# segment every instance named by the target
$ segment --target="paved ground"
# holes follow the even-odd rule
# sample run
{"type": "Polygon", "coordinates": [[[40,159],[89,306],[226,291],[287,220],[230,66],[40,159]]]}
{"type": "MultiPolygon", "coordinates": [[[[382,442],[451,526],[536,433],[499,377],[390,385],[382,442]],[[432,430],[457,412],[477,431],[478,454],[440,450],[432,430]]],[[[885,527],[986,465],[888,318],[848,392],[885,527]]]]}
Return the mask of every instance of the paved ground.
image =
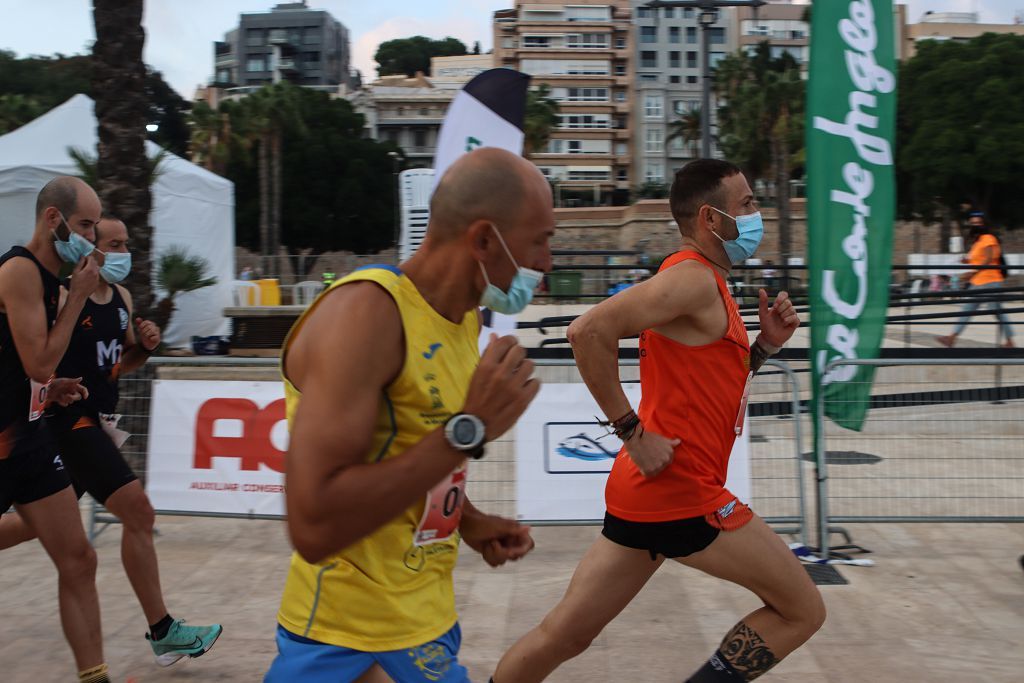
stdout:
{"type": "MultiPolygon", "coordinates": [[[[1024,576],[1017,558],[1024,550],[1024,524],[875,524],[851,526],[855,541],[873,550],[877,567],[840,567],[851,585],[822,587],[830,614],[823,631],[764,680],[808,682],[1020,681],[1024,658],[1018,639],[1024,630],[1024,576]]],[[[119,529],[113,527],[96,540],[100,559],[99,579],[107,657],[118,681],[259,681],[273,656],[274,617],[289,555],[282,524],[276,522],[160,517],[158,547],[169,605],[174,613],[199,623],[220,619],[226,630],[218,645],[204,657],[161,669],[154,664],[143,636],[146,626],[119,564],[119,529]]],[[[550,678],[554,683],[665,683],[681,681],[707,657],[731,623],[758,603],[750,594],[680,566],[666,566],[586,653],[550,678]]],[[[470,553],[463,556],[456,578],[459,608],[465,636],[462,658],[475,681],[485,681],[503,650],[540,619],[562,593],[577,561],[598,531],[594,527],[538,528],[536,553],[515,566],[492,571],[470,553]]],[[[73,680],[73,663],[59,630],[54,570],[37,544],[0,552],[0,664],[9,683],[73,680]]]]}

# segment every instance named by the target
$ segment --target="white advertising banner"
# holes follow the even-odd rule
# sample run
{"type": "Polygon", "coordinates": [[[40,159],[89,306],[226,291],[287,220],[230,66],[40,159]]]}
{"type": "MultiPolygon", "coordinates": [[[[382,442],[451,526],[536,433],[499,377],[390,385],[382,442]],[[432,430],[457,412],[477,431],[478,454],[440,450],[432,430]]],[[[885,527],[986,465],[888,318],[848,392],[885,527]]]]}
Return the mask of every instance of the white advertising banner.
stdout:
{"type": "Polygon", "coordinates": [[[229,513],[243,515],[284,515],[284,458],[288,443],[283,386],[278,382],[154,380],[151,403],[146,490],[155,509],[166,511],[229,513]]]}
{"type": "MultiPolygon", "coordinates": [[[[603,520],[605,511],[604,492],[606,480],[622,442],[595,422],[602,413],[584,383],[543,384],[540,392],[516,425],[517,517],[522,520],[540,521],[569,520],[603,520]]],[[[726,487],[745,503],[750,501],[749,437],[746,429],[742,436],[737,438],[731,456],[726,487]]],[[[623,388],[634,410],[639,406],[640,388],[639,383],[626,383],[623,388]]]]}

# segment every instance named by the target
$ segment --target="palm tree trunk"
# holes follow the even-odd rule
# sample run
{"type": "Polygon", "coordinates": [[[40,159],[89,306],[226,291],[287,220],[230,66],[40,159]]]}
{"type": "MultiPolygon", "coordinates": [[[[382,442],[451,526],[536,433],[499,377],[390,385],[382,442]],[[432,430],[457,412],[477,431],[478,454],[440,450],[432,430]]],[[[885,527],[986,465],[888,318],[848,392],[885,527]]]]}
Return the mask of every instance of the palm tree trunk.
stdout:
{"type": "Polygon", "coordinates": [[[262,135],[259,142],[258,168],[260,191],[260,223],[259,227],[262,267],[264,277],[270,273],[270,264],[269,260],[270,248],[270,210],[269,203],[271,198],[270,187],[270,178],[268,140],[269,135],[262,135]]]}
{"type": "Polygon", "coordinates": [[[272,194],[270,236],[271,262],[270,276],[280,278],[280,269],[279,256],[281,236],[281,200],[282,196],[281,181],[282,164],[281,155],[281,130],[275,126],[272,139],[272,194]]]}
{"type": "Polygon", "coordinates": [[[93,0],[93,13],[96,35],[93,51],[92,85],[98,129],[97,190],[106,211],[118,216],[128,228],[132,243],[133,267],[127,282],[137,310],[143,317],[151,315],[154,299],[152,280],[152,229],[149,223],[152,200],[150,190],[150,169],[145,150],[147,100],[144,88],[145,66],[142,57],[145,34],[142,26],[143,0],[93,0]]]}

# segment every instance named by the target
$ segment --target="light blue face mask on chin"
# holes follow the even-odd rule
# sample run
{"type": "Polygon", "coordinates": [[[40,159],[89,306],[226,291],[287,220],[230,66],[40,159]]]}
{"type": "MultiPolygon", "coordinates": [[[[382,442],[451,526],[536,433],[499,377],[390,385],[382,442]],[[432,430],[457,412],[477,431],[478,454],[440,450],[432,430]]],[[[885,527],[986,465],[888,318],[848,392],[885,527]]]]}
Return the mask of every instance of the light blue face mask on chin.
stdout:
{"type": "Polygon", "coordinates": [[[480,300],[480,305],[501,314],[516,314],[525,309],[532,299],[535,290],[544,274],[531,268],[519,267],[496,227],[492,223],[491,228],[497,236],[505,252],[517,270],[507,292],[492,284],[482,263],[478,262],[485,280],[486,286],[480,300]]]}
{"type": "Polygon", "coordinates": [[[54,238],[54,245],[59,257],[64,261],[71,264],[77,264],[82,258],[91,254],[95,248],[93,244],[79,234],[71,229],[63,215],[60,214],[61,219],[65,226],[69,232],[69,237],[67,241],[60,240],[57,236],[55,231],[50,231],[54,238]]]}
{"type": "Polygon", "coordinates": [[[743,215],[734,217],[712,206],[709,207],[721,214],[734,220],[737,226],[738,234],[736,240],[725,240],[716,232],[712,231],[722,242],[728,257],[733,265],[737,265],[752,257],[758,248],[762,240],[764,231],[762,215],[759,211],[752,214],[743,215]]]}

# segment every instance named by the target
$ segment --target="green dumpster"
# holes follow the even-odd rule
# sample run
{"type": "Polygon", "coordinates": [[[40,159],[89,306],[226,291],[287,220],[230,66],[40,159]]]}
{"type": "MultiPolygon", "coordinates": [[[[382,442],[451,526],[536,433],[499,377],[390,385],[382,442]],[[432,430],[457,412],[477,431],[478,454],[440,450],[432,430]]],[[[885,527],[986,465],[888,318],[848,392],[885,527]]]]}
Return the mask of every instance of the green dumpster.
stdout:
{"type": "Polygon", "coordinates": [[[550,295],[558,297],[577,297],[581,294],[582,278],[582,273],[578,271],[552,271],[547,275],[550,295]]]}

